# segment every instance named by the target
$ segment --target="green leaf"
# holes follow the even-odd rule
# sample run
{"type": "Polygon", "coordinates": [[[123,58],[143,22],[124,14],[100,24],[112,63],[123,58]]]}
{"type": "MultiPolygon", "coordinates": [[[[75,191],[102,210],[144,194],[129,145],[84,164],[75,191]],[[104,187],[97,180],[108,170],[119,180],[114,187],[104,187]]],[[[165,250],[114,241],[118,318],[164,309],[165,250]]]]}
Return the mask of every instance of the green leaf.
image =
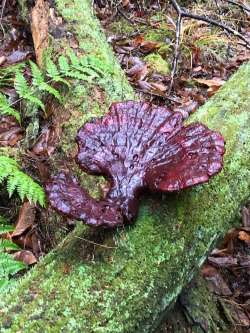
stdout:
{"type": "Polygon", "coordinates": [[[3,250],[7,251],[10,250],[20,250],[21,248],[16,244],[10,240],[6,239],[0,239],[0,251],[3,250]]]}
{"type": "Polygon", "coordinates": [[[5,290],[9,284],[9,279],[5,278],[0,278],[0,291],[3,290],[5,290]]]}
{"type": "Polygon", "coordinates": [[[42,187],[29,176],[20,170],[19,166],[14,159],[4,156],[0,156],[0,183],[6,180],[7,182],[7,190],[10,196],[15,192],[16,190],[22,200],[26,198],[31,202],[35,203],[38,202],[43,208],[45,205],[45,193],[42,187]]]}
{"type": "Polygon", "coordinates": [[[14,231],[14,227],[10,225],[4,225],[0,224],[0,235],[8,233],[14,231]]]}
{"type": "Polygon", "coordinates": [[[62,97],[59,92],[59,91],[54,88],[45,82],[44,82],[40,84],[39,88],[42,92],[43,91],[47,92],[52,95],[56,98],[61,102],[62,101],[62,97]]]}
{"type": "Polygon", "coordinates": [[[44,84],[44,77],[42,72],[39,68],[34,62],[30,61],[29,62],[31,68],[32,78],[32,84],[37,87],[39,88],[39,87],[43,82],[44,84]]]}
{"type": "Polygon", "coordinates": [[[68,76],[68,72],[70,71],[70,68],[68,60],[65,56],[61,55],[58,60],[60,71],[63,75],[68,76]]]}
{"type": "Polygon", "coordinates": [[[15,117],[18,122],[21,123],[21,120],[20,115],[15,109],[11,107],[8,100],[4,94],[0,93],[0,114],[2,115],[11,116],[15,117]]]}
{"type": "Polygon", "coordinates": [[[26,268],[26,265],[19,261],[17,261],[9,254],[0,252],[0,276],[3,276],[8,277],[9,275],[13,275],[22,270],[26,268]]]}

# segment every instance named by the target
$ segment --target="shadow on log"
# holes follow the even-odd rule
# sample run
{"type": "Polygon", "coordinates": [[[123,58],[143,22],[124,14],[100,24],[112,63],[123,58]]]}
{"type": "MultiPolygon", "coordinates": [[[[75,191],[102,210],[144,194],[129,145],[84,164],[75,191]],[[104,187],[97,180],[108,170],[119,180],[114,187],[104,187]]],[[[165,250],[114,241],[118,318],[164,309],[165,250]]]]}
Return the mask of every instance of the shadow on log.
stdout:
{"type": "MultiPolygon", "coordinates": [[[[48,255],[33,269],[6,295],[1,295],[0,308],[0,332],[36,332],[133,333],[149,333],[154,332],[183,288],[192,278],[205,259],[208,252],[215,243],[235,221],[240,206],[250,195],[250,97],[249,93],[250,79],[250,63],[242,67],[208,103],[197,111],[190,121],[201,121],[212,129],[220,131],[226,139],[225,169],[209,183],[178,194],[165,196],[156,195],[143,198],[138,218],[134,226],[113,232],[102,232],[89,229],[80,224],[55,250],[48,255]]],[[[66,106],[70,111],[71,116],[65,126],[60,149],[66,159],[72,155],[75,133],[78,127],[92,115],[101,114],[112,100],[133,98],[133,94],[106,43],[88,1],[84,0],[56,0],[56,10],[63,18],[69,31],[74,34],[83,52],[98,55],[104,66],[112,66],[114,73],[107,75],[106,82],[97,82],[83,86],[76,83],[66,106]]],[[[62,40],[51,40],[53,52],[61,52],[71,45],[66,37],[62,40]]]]}

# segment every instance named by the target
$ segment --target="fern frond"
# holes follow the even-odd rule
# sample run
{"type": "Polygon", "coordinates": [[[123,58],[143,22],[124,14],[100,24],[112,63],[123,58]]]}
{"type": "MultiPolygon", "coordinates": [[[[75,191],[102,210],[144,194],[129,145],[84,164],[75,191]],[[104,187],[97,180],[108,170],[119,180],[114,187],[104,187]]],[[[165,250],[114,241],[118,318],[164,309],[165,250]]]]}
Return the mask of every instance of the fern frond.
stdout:
{"type": "Polygon", "coordinates": [[[0,236],[7,233],[12,232],[14,229],[14,227],[8,224],[7,223],[6,219],[1,216],[0,217],[0,236]]]}
{"type": "Polygon", "coordinates": [[[0,252],[3,251],[17,251],[21,249],[19,246],[10,240],[6,239],[0,239],[0,252]]]}
{"type": "MultiPolygon", "coordinates": [[[[0,237],[0,289],[9,287],[12,281],[10,277],[26,267],[23,263],[14,259],[10,254],[6,253],[6,251],[17,251],[21,249],[17,244],[8,239],[1,239],[0,237]]],[[[6,224],[6,220],[2,217],[0,215],[0,235],[14,230],[13,226],[6,224]]]]}
{"type": "Polygon", "coordinates": [[[15,109],[11,107],[8,100],[4,94],[0,93],[0,115],[4,115],[16,117],[15,118],[20,124],[21,122],[20,114],[15,110],[15,109]]]}
{"type": "Polygon", "coordinates": [[[37,183],[29,176],[20,170],[18,165],[14,159],[4,156],[0,156],[0,183],[6,180],[7,184],[7,190],[10,196],[16,191],[23,201],[25,197],[31,202],[38,202],[41,206],[45,206],[45,194],[43,188],[37,183]]]}
{"type": "Polygon", "coordinates": [[[21,270],[25,269],[26,267],[26,265],[19,261],[16,261],[10,254],[6,253],[0,252],[0,277],[7,277],[15,274],[21,270]]]}
{"type": "Polygon", "coordinates": [[[60,67],[60,74],[61,72],[64,76],[68,76],[68,74],[70,70],[70,68],[68,60],[64,55],[61,55],[58,59],[59,69],[60,67]]]}
{"type": "Polygon", "coordinates": [[[36,105],[42,109],[44,112],[45,108],[45,107],[43,103],[39,98],[34,95],[34,93],[31,88],[28,84],[23,74],[19,71],[16,72],[16,73],[14,86],[19,96],[24,99],[36,105]]]}
{"type": "Polygon", "coordinates": [[[62,97],[58,90],[53,87],[47,83],[45,82],[41,83],[41,84],[39,88],[42,91],[44,91],[52,95],[56,98],[61,102],[62,101],[62,97]]]}
{"type": "Polygon", "coordinates": [[[54,63],[51,59],[47,59],[46,64],[46,72],[47,76],[53,80],[55,82],[59,82],[66,84],[69,88],[70,84],[66,80],[61,77],[56,65],[54,63]]]}
{"type": "Polygon", "coordinates": [[[21,71],[17,71],[16,73],[14,86],[19,96],[23,98],[30,93],[30,87],[29,87],[25,78],[21,71]]]}
{"type": "Polygon", "coordinates": [[[1,278],[0,276],[0,292],[2,290],[6,290],[9,285],[9,280],[6,278],[1,278]]]}
{"type": "Polygon", "coordinates": [[[44,78],[42,71],[39,68],[34,62],[30,61],[29,62],[31,70],[32,78],[32,84],[37,87],[39,87],[42,83],[46,82],[44,80],[44,78]]]}
{"type": "Polygon", "coordinates": [[[44,76],[42,72],[39,68],[34,62],[30,61],[30,64],[32,76],[32,84],[36,87],[41,91],[47,92],[52,95],[60,101],[62,99],[60,94],[59,91],[54,88],[48,84],[45,80],[44,76]]]}

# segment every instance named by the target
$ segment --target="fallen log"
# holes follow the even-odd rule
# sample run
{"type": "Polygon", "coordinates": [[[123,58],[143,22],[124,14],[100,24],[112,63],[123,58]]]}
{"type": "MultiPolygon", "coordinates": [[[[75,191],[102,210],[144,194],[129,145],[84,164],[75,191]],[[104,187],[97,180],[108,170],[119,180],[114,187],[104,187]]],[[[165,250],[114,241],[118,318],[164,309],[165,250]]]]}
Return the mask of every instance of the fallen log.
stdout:
{"type": "MultiPolygon", "coordinates": [[[[250,194],[250,98],[249,94],[250,78],[250,64],[245,64],[238,71],[208,103],[197,111],[190,121],[200,121],[223,134],[227,142],[226,146],[225,165],[223,171],[207,184],[172,195],[148,195],[143,198],[138,218],[134,226],[115,231],[98,231],[79,225],[56,249],[49,254],[33,269],[9,292],[1,296],[0,305],[0,332],[42,332],[149,333],[154,332],[184,286],[189,282],[205,259],[208,252],[218,239],[230,227],[234,224],[241,204],[246,201],[250,194]]],[[[98,22],[93,16],[89,2],[85,0],[57,0],[56,11],[64,19],[67,28],[84,53],[97,55],[103,63],[103,67],[112,66],[114,72],[107,74],[106,83],[96,82],[86,85],[76,84],[68,99],[67,107],[70,111],[70,119],[65,123],[64,132],[60,145],[60,156],[68,159],[73,155],[75,131],[89,116],[104,113],[112,100],[133,98],[133,93],[117,64],[100,30],[98,22]]],[[[50,47],[55,52],[61,52],[72,43],[67,34],[63,41],[52,39],[50,47]]]]}

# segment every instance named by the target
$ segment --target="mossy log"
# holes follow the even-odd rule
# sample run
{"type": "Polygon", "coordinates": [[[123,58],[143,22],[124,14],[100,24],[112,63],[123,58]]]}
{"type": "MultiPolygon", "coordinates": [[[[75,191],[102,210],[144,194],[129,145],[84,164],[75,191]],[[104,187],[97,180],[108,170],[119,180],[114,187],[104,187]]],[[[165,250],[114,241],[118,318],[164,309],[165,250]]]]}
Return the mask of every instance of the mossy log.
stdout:
{"type": "MultiPolygon", "coordinates": [[[[165,333],[169,332],[174,333],[186,333],[190,332],[195,333],[224,333],[233,332],[235,327],[235,323],[233,319],[228,316],[229,311],[223,307],[228,305],[224,303],[223,298],[213,294],[209,288],[206,280],[199,275],[186,286],[179,297],[173,308],[167,315],[164,323],[157,333],[165,333]]],[[[237,326],[237,332],[242,332],[241,328],[237,326]]]]}
{"type": "MultiPolygon", "coordinates": [[[[200,121],[223,134],[227,143],[224,170],[207,184],[172,195],[149,195],[142,198],[139,216],[134,226],[115,231],[97,231],[86,227],[81,224],[52,252],[48,255],[33,269],[9,292],[1,296],[0,305],[0,332],[36,332],[133,333],[149,333],[154,332],[182,289],[191,279],[206,257],[208,252],[218,239],[235,221],[241,204],[246,201],[250,193],[250,94],[250,64],[245,64],[208,103],[197,111],[190,121],[200,121]]],[[[98,56],[103,63],[103,68],[112,66],[112,73],[108,73],[104,81],[86,85],[76,84],[67,99],[66,108],[70,113],[70,118],[65,124],[62,138],[57,157],[68,159],[74,154],[74,138],[77,128],[88,118],[105,112],[111,100],[134,98],[133,93],[106,43],[98,22],[93,16],[88,0],[57,0],[55,5],[58,14],[63,17],[67,30],[75,36],[83,53],[98,56]]],[[[64,39],[55,40],[51,36],[49,52],[56,54],[70,47],[69,33],[64,39]]],[[[93,183],[93,178],[82,177],[84,183],[86,178],[93,183]]]]}

